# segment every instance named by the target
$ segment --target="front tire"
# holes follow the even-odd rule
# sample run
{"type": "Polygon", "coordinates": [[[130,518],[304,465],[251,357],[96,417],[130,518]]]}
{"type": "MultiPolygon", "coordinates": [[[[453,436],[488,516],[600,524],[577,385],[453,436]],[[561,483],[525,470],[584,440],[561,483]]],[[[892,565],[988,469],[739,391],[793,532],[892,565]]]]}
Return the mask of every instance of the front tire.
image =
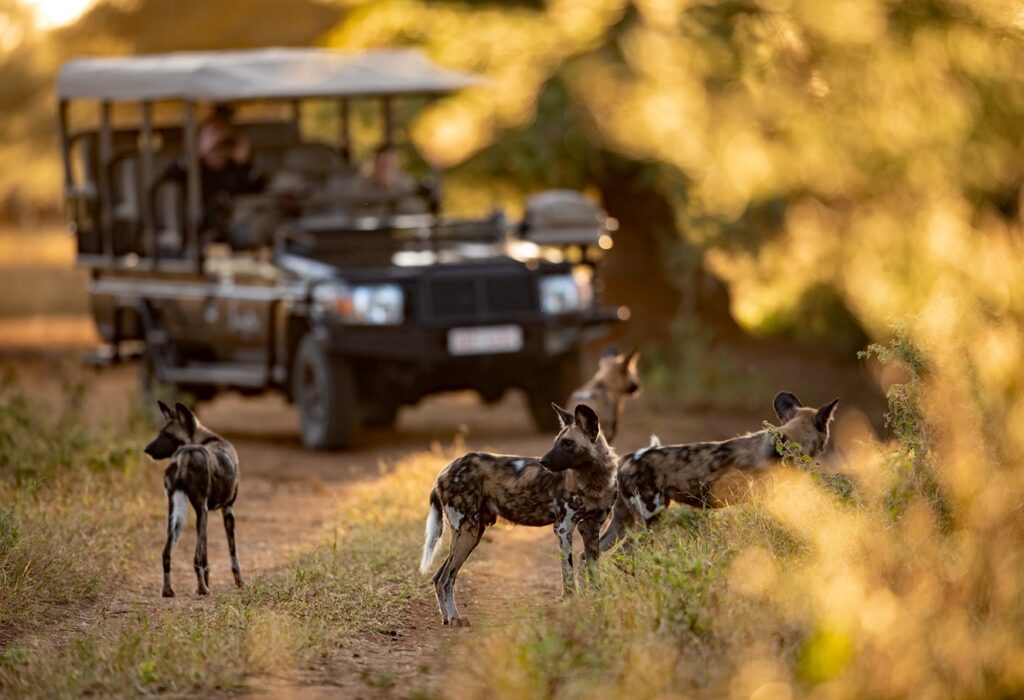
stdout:
{"type": "Polygon", "coordinates": [[[343,358],[330,354],[321,342],[311,333],[307,333],[298,345],[293,366],[292,383],[293,394],[298,411],[303,443],[308,449],[321,450],[344,448],[351,444],[356,429],[356,408],[354,379],[350,363],[343,358]]]}
{"type": "Polygon", "coordinates": [[[528,394],[528,405],[532,420],[539,431],[546,433],[558,432],[559,426],[558,418],[550,406],[552,402],[563,406],[570,395],[579,385],[581,380],[579,352],[574,350],[539,368],[536,374],[536,380],[528,394]]]}

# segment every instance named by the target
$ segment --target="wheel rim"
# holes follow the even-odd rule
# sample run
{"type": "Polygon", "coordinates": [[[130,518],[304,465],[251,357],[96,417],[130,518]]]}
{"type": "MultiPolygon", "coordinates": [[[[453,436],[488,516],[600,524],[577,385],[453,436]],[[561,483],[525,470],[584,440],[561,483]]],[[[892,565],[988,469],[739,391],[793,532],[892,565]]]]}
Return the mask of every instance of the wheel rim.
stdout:
{"type": "Polygon", "coordinates": [[[304,416],[309,423],[318,426],[322,424],[326,410],[324,405],[326,396],[322,388],[323,383],[316,367],[311,363],[307,362],[303,364],[300,376],[300,402],[304,416]]]}

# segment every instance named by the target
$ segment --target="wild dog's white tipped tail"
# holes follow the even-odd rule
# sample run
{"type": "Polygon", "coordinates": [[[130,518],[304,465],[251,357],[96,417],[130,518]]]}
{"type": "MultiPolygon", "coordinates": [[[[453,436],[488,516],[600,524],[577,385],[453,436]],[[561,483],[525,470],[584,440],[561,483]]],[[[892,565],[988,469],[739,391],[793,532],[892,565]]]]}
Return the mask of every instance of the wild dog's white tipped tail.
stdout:
{"type": "Polygon", "coordinates": [[[439,544],[443,531],[443,521],[440,501],[435,490],[430,495],[430,507],[425,527],[425,541],[419,569],[421,574],[428,574],[439,544]]]}
{"type": "Polygon", "coordinates": [[[170,516],[170,521],[172,546],[176,543],[181,533],[186,518],[187,500],[186,494],[180,490],[175,490],[172,495],[171,501],[172,501],[170,516]]]}
{"type": "Polygon", "coordinates": [[[653,433],[650,437],[650,441],[649,448],[659,448],[663,446],[658,436],[653,433]]]}

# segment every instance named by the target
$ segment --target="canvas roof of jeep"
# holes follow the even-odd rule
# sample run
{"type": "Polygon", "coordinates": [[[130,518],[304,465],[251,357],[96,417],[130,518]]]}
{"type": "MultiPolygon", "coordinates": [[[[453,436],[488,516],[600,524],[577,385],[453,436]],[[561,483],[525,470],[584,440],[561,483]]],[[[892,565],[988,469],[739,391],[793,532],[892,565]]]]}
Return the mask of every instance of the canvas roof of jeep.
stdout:
{"type": "Polygon", "coordinates": [[[473,74],[449,70],[436,65],[418,51],[409,49],[381,50],[354,53],[314,48],[270,48],[260,50],[192,52],[78,59],[64,64],[57,77],[57,93],[60,99],[90,98],[111,101],[179,100],[195,102],[229,102],[268,99],[287,99],[400,95],[440,95],[482,83],[483,79],[473,74]]]}

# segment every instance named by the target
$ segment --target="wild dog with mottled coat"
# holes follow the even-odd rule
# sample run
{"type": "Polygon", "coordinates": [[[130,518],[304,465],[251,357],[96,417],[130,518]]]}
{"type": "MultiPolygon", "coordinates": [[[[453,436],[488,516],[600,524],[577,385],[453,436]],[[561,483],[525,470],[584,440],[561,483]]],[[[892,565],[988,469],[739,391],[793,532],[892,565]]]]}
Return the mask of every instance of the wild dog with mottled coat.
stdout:
{"type": "Polygon", "coordinates": [[[634,397],[639,394],[640,388],[637,366],[639,359],[639,352],[635,349],[623,355],[613,346],[609,346],[602,354],[597,371],[588,382],[573,392],[569,399],[570,405],[585,404],[596,411],[601,420],[605,436],[609,443],[614,441],[627,397],[634,397]]]}
{"type": "Polygon", "coordinates": [[[237,586],[241,587],[243,582],[235,544],[233,505],[237,496],[239,471],[237,451],[228,441],[204,427],[187,407],[178,402],[173,412],[164,402],[157,402],[166,422],[155,439],[144,448],[145,453],[157,460],[172,458],[165,472],[164,483],[169,506],[167,536],[162,556],[163,570],[163,597],[175,596],[171,584],[171,551],[179,537],[186,518],[186,504],[190,503],[196,514],[197,539],[194,560],[199,595],[209,595],[209,569],[207,557],[207,521],[209,511],[222,510],[234,579],[237,586]]]}
{"type": "MultiPolygon", "coordinates": [[[[626,525],[636,521],[649,527],[672,501],[700,508],[725,506],[733,499],[721,489],[728,485],[735,487],[736,478],[743,482],[778,463],[781,458],[776,449],[775,440],[767,429],[727,440],[663,446],[653,437],[651,445],[625,455],[620,462],[617,475],[617,496],[611,521],[601,537],[601,550],[605,551],[623,536],[626,525]]],[[[774,409],[781,423],[779,429],[786,439],[800,445],[804,455],[815,457],[825,449],[829,438],[829,427],[838,399],[818,408],[804,407],[793,393],[781,392],[774,398],[774,409]]],[[[740,495],[734,487],[731,496],[740,495]]]]}
{"type": "Polygon", "coordinates": [[[468,621],[458,613],[454,596],[455,581],[460,568],[480,541],[486,527],[494,524],[499,516],[515,524],[534,526],[553,525],[561,546],[563,594],[570,594],[575,588],[572,548],[572,532],[578,527],[584,543],[584,573],[589,575],[598,558],[600,530],[614,502],[616,456],[603,435],[597,414],[588,406],[578,405],[573,414],[552,403],[562,427],[551,449],[540,459],[475,452],[469,453],[449,463],[438,476],[429,498],[430,508],[426,524],[425,541],[420,571],[425,574],[429,571],[447,520],[452,534],[448,556],[432,577],[443,625],[468,626],[468,621]]]}

